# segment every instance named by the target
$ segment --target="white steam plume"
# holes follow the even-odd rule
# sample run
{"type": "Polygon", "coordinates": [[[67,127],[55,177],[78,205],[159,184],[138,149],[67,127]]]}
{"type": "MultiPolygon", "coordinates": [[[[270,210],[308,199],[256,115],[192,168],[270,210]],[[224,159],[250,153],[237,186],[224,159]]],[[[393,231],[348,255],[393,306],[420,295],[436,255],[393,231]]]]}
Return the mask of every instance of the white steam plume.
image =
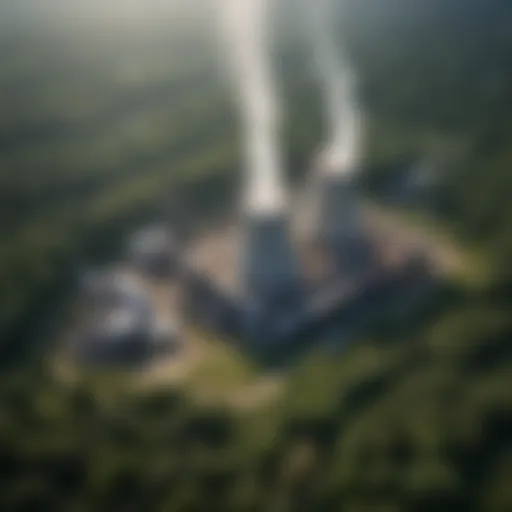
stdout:
{"type": "Polygon", "coordinates": [[[322,171],[329,174],[348,175],[355,171],[358,163],[360,149],[362,122],[361,112],[356,102],[354,87],[354,76],[347,60],[337,48],[335,26],[336,15],[333,0],[305,0],[307,20],[310,29],[313,46],[315,65],[319,74],[325,97],[325,107],[328,118],[329,128],[328,140],[320,155],[319,165],[322,171]]]}
{"type": "Polygon", "coordinates": [[[243,206],[251,212],[270,213],[282,208],[285,202],[284,185],[282,181],[281,156],[279,148],[279,117],[278,100],[270,63],[270,37],[268,30],[274,0],[220,0],[223,30],[231,69],[239,94],[239,99],[244,121],[247,176],[247,195],[243,206]]]}

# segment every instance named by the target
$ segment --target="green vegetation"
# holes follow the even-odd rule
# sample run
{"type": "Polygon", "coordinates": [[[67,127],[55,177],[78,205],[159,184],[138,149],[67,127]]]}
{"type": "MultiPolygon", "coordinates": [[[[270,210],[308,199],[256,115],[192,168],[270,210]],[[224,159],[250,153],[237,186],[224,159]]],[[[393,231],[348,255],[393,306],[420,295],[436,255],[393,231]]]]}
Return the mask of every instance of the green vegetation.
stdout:
{"type": "MultiPolygon", "coordinates": [[[[187,390],[152,386],[135,391],[121,377],[97,378],[67,386],[54,377],[45,363],[26,361],[3,371],[0,389],[0,510],[299,511],[462,511],[507,512],[512,509],[512,321],[508,318],[512,303],[509,263],[512,252],[512,207],[510,201],[512,67],[508,63],[512,48],[512,7],[507,0],[351,0],[340,25],[359,72],[369,119],[366,177],[370,186],[392,171],[396,162],[413,154],[433,153],[447,163],[440,172],[442,200],[433,222],[482,254],[488,272],[470,287],[449,281],[437,303],[413,324],[375,333],[338,357],[319,352],[305,357],[291,369],[281,393],[247,408],[229,407],[216,399],[199,406],[195,397],[216,381],[223,396],[230,385],[244,387],[257,371],[248,364],[233,367],[234,354],[215,351],[217,363],[201,367],[187,390]]],[[[45,35],[13,41],[11,32],[2,39],[3,70],[0,133],[0,288],[2,341],[22,340],[20,325],[31,324],[40,303],[49,303],[74,263],[108,255],[118,247],[124,233],[143,220],[163,212],[180,197],[201,216],[207,206],[215,209],[224,197],[237,163],[237,130],[227,92],[215,71],[207,35],[173,54],[170,39],[114,40],[64,46],[45,35]]],[[[292,114],[287,131],[287,150],[296,173],[320,137],[317,89],[307,80],[300,49],[284,51],[284,87],[292,114]]]]}
{"type": "MultiPolygon", "coordinates": [[[[201,398],[199,389],[153,386],[136,391],[122,379],[98,379],[66,387],[41,370],[24,369],[21,374],[4,376],[2,389],[1,448],[3,454],[1,502],[4,510],[24,510],[30,507],[66,510],[78,506],[88,509],[137,510],[150,506],[152,510],[261,510],[271,506],[293,510],[487,510],[506,511],[510,505],[508,491],[510,467],[505,454],[510,441],[511,414],[509,341],[512,329],[504,304],[493,304],[485,294],[459,303],[455,311],[440,313],[434,326],[413,337],[405,332],[393,342],[377,340],[358,343],[341,360],[319,354],[306,358],[290,373],[284,393],[249,408],[228,408],[220,401],[201,398]]],[[[239,375],[226,375],[238,385],[245,386],[239,375]]],[[[214,389],[218,375],[207,377],[214,389]]]]}

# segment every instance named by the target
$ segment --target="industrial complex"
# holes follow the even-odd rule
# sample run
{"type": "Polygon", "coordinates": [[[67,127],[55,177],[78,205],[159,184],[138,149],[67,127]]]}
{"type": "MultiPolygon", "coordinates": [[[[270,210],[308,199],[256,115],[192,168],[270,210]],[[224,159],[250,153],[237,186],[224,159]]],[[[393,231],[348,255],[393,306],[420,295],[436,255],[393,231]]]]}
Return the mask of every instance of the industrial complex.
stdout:
{"type": "Polygon", "coordinates": [[[404,312],[425,296],[435,282],[435,270],[426,250],[395,229],[378,226],[378,214],[371,212],[360,192],[356,174],[331,172],[318,166],[304,196],[308,198],[294,203],[283,199],[277,207],[269,207],[270,203],[249,207],[224,226],[176,240],[169,225],[164,224],[143,229],[129,240],[127,261],[113,271],[90,275],[83,281],[82,306],[84,313],[74,331],[72,349],[79,361],[90,363],[145,361],[165,354],[179,357],[180,351],[186,349],[188,328],[193,327],[210,333],[263,361],[284,360],[308,346],[321,342],[324,333],[335,328],[340,340],[355,339],[369,327],[375,318],[404,312]]]}

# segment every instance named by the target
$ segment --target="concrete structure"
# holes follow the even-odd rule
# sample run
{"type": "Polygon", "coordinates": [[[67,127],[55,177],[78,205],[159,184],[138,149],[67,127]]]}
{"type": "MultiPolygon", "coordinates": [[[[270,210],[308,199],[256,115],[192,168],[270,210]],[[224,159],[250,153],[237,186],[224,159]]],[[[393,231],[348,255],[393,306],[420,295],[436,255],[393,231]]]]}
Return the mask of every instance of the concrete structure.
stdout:
{"type": "Polygon", "coordinates": [[[357,182],[351,173],[336,173],[329,169],[318,168],[314,184],[316,191],[316,205],[315,209],[312,236],[316,244],[320,245],[333,262],[337,276],[341,274],[349,275],[364,272],[372,263],[372,252],[363,219],[360,195],[357,182]]]}
{"type": "Polygon", "coordinates": [[[164,326],[159,323],[149,296],[142,285],[135,277],[120,272],[91,273],[83,281],[84,291],[82,302],[83,316],[80,323],[80,327],[74,336],[73,350],[75,358],[88,364],[125,363],[140,362],[175,348],[178,343],[178,329],[173,325],[164,326]]]}
{"type": "Polygon", "coordinates": [[[85,326],[77,338],[76,353],[83,362],[140,362],[159,355],[177,353],[182,347],[179,325],[183,322],[237,344],[265,362],[281,362],[323,337],[322,333],[334,329],[345,345],[347,332],[356,337],[380,315],[407,315],[405,306],[418,302],[434,281],[427,264],[414,264],[410,237],[374,225],[366,218],[355,180],[349,174],[324,172],[319,169],[315,178],[316,201],[313,207],[306,200],[299,207],[312,210],[316,215],[312,230],[296,229],[297,216],[289,217],[281,202],[278,207],[251,208],[239,222],[220,229],[211,229],[190,239],[184,251],[179,249],[167,230],[157,227],[141,232],[130,240],[131,273],[146,284],[142,287],[138,280],[114,275],[87,275],[83,286],[89,306],[85,326]],[[398,252],[398,258],[386,253],[398,252]]]}
{"type": "Polygon", "coordinates": [[[300,314],[302,308],[303,292],[297,256],[292,244],[288,219],[282,212],[269,212],[267,213],[248,215],[245,219],[245,238],[240,266],[240,277],[242,284],[242,299],[244,303],[244,327],[248,342],[261,343],[272,340],[282,329],[286,329],[292,318],[300,314]]]}
{"type": "Polygon", "coordinates": [[[318,228],[320,241],[326,244],[327,248],[339,249],[343,244],[346,239],[351,239],[361,234],[361,228],[358,195],[354,181],[343,176],[331,175],[326,175],[319,178],[320,210],[320,214],[318,220],[318,228]]]}

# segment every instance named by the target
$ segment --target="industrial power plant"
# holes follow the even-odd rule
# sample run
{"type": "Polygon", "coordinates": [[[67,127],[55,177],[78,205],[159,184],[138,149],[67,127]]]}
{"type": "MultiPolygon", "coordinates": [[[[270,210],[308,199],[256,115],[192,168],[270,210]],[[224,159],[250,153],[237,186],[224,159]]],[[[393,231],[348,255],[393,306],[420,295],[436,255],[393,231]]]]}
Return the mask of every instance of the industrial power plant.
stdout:
{"type": "Polygon", "coordinates": [[[82,284],[85,315],[73,341],[74,354],[81,362],[96,363],[143,361],[166,355],[179,358],[180,348],[186,347],[188,327],[192,327],[218,337],[263,361],[281,360],[321,341],[324,334],[334,327],[341,340],[348,332],[355,339],[380,318],[398,314],[403,316],[422,300],[434,286],[436,270],[423,247],[390,226],[379,225],[379,213],[374,212],[360,191],[356,174],[328,173],[316,168],[317,175],[310,190],[299,204],[272,209],[249,209],[224,228],[193,234],[186,240],[176,240],[169,225],[162,224],[144,229],[132,237],[127,248],[127,260],[114,271],[87,277],[82,284]]]}
{"type": "Polygon", "coordinates": [[[125,360],[127,353],[145,358],[167,351],[176,354],[187,345],[187,331],[191,327],[216,336],[263,360],[281,360],[324,338],[325,333],[335,328],[339,339],[356,338],[385,316],[405,314],[432,287],[436,270],[425,249],[383,221],[362,196],[360,178],[361,113],[355,98],[353,73],[337,55],[326,1],[314,2],[310,16],[317,66],[324,91],[326,116],[329,121],[329,138],[313,165],[306,184],[295,194],[285,182],[279,139],[280,113],[269,55],[268,13],[270,2],[263,0],[226,0],[222,26],[245,133],[245,179],[238,213],[222,228],[214,228],[179,239],[167,223],[151,227],[135,235],[129,242],[128,259],[104,287],[85,283],[85,301],[82,325],[73,336],[74,353],[83,361],[125,360]],[[129,291],[118,283],[130,280],[129,291]]]}

